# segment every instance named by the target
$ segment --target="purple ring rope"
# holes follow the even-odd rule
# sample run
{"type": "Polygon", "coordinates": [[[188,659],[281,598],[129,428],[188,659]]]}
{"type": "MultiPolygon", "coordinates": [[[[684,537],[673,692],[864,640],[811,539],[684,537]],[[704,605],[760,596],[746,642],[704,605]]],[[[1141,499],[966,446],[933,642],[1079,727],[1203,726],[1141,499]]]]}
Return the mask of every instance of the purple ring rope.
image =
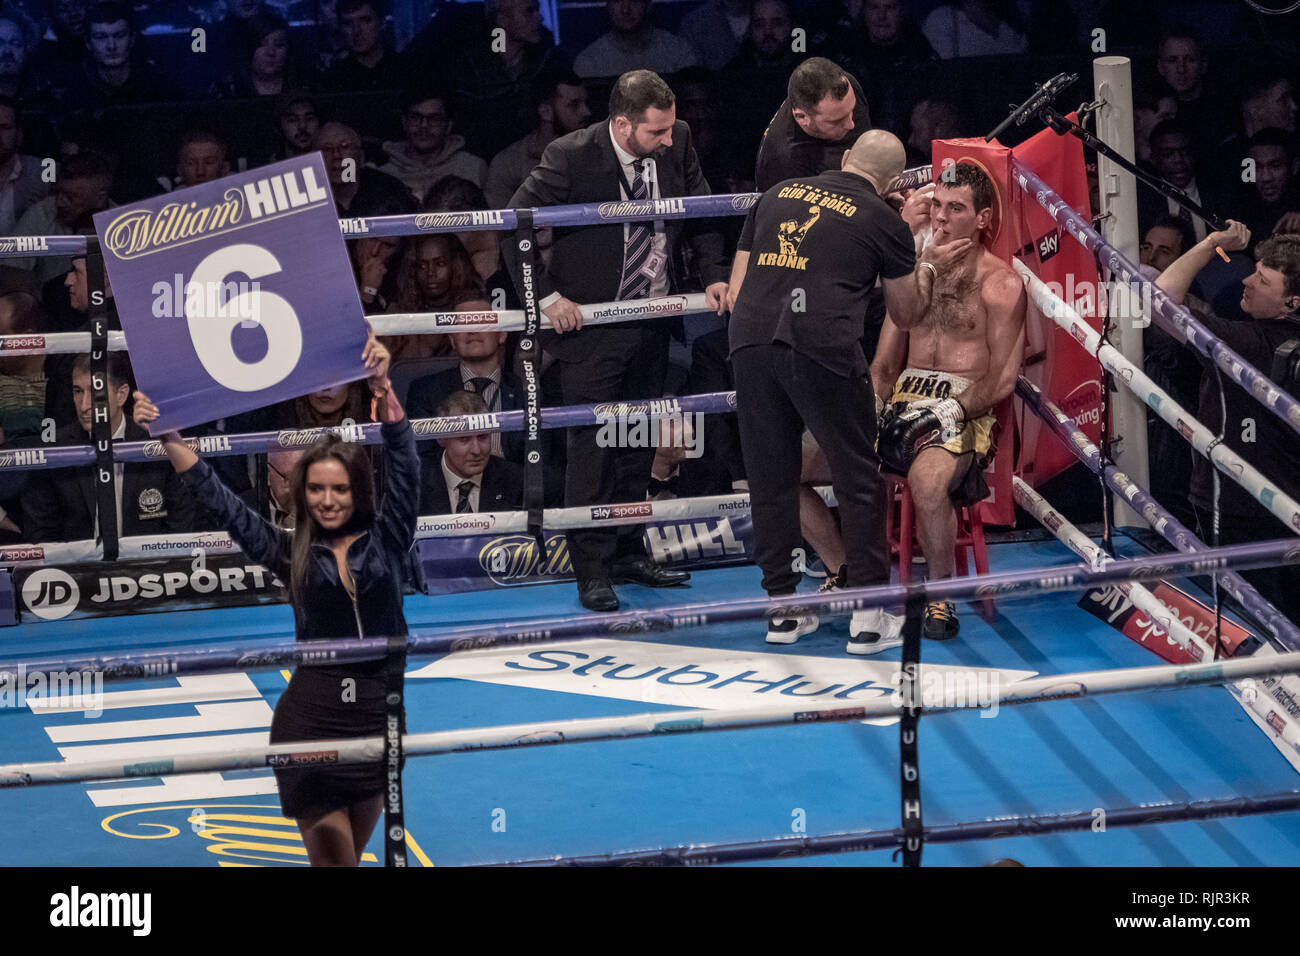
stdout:
{"type": "MultiPolygon", "coordinates": [[[[633,866],[706,865],[898,848],[903,840],[902,828],[879,830],[863,830],[815,837],[786,837],[741,843],[684,846],[598,855],[547,858],[485,865],[514,867],[533,866],[633,866]]],[[[1300,790],[1272,794],[1105,809],[1106,828],[1265,814],[1300,809],[1300,790]]],[[[1094,825],[1095,810],[1025,816],[924,827],[924,843],[953,843],[1005,837],[1041,836],[1054,833],[1088,830],[1094,825]]]]}
{"type": "MultiPolygon", "coordinates": [[[[760,193],[741,193],[653,200],[576,204],[536,208],[534,222],[537,227],[598,225],[604,223],[744,215],[758,200],[760,193]]],[[[503,231],[517,229],[517,217],[514,209],[449,212],[340,219],[340,232],[347,238],[363,236],[386,237],[476,231],[503,231]]],[[[41,237],[0,237],[0,259],[37,256],[85,256],[87,248],[86,236],[45,236],[41,237]],[[34,240],[43,240],[44,249],[19,249],[19,245],[35,244],[34,240]]],[[[930,180],[931,166],[922,166],[904,171],[900,179],[900,188],[914,188],[930,180]]]]}
{"type": "MultiPolygon", "coordinates": [[[[542,427],[546,429],[598,425],[610,417],[670,415],[676,412],[724,413],[736,411],[735,391],[728,391],[665,399],[630,401],[554,407],[542,409],[542,427]]],[[[382,440],[379,423],[364,423],[342,430],[338,428],[297,429],[192,438],[187,441],[202,458],[308,446],[332,433],[340,433],[357,443],[380,444],[382,440]]],[[[524,427],[524,411],[515,411],[411,420],[418,441],[469,433],[522,431],[524,427]]],[[[113,447],[116,461],[152,461],[166,458],[159,440],[116,443],[113,447]]],[[[74,452],[83,457],[66,461],[73,464],[93,460],[93,449],[75,448],[56,450],[74,452]]],[[[0,453],[0,468],[7,453],[0,453]]],[[[46,449],[47,455],[57,449],[46,449]]]]}
{"type": "MultiPolygon", "coordinates": [[[[1037,387],[1021,374],[1016,390],[1026,405],[1046,423],[1058,437],[1093,473],[1101,476],[1108,486],[1148,520],[1156,531],[1183,554],[1204,553],[1211,550],[1148,493],[1116,466],[1103,463],[1100,451],[1082,431],[1075,427],[1067,415],[1043,396],[1037,387]]],[[[1234,572],[1230,571],[1219,576],[1223,586],[1289,650],[1300,651],[1300,629],[1267,601],[1256,589],[1234,572]]]]}
{"type": "Polygon", "coordinates": [[[1178,305],[1162,290],[1143,276],[1136,265],[1092,228],[1090,224],[1062,199],[1031,170],[1013,159],[1013,174],[1024,191],[1031,194],[1056,222],[1062,226],[1125,284],[1145,283],[1152,291],[1152,316],[1165,331],[1177,330],[1200,353],[1212,359],[1219,368],[1300,435],[1300,404],[1211,333],[1184,308],[1178,305]]]}
{"type": "MultiPolygon", "coordinates": [[[[917,589],[929,600],[969,601],[991,596],[1081,589],[1101,584],[1167,578],[1239,568],[1300,564],[1300,543],[1293,538],[1208,549],[1192,554],[1166,554],[1114,561],[1099,571],[1077,564],[902,585],[887,585],[769,599],[755,598],[575,617],[515,621],[499,624],[463,625],[428,634],[411,634],[407,639],[407,656],[437,655],[462,650],[687,629],[719,623],[758,620],[775,608],[806,608],[830,615],[868,608],[899,606],[917,589]]],[[[386,638],[316,640],[299,645],[284,641],[238,648],[165,648],[147,652],[87,657],[0,661],[0,674],[13,681],[21,667],[31,671],[99,672],[107,681],[308,664],[340,663],[383,658],[387,647],[386,638]]]]}

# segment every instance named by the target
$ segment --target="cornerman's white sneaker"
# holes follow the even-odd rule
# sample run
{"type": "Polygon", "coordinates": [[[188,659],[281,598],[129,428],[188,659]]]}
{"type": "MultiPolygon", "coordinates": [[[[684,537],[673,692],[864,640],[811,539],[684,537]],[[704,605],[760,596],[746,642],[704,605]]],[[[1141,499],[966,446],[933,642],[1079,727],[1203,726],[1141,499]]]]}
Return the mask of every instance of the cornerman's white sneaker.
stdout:
{"type": "Polygon", "coordinates": [[[818,616],[801,608],[794,608],[769,612],[766,642],[770,644],[794,644],[800,636],[814,632],[819,626],[818,616]]]}
{"type": "Polygon", "coordinates": [[[848,653],[856,655],[869,655],[902,645],[901,631],[905,619],[903,615],[891,614],[879,608],[853,612],[850,624],[850,636],[847,646],[848,653]]]}

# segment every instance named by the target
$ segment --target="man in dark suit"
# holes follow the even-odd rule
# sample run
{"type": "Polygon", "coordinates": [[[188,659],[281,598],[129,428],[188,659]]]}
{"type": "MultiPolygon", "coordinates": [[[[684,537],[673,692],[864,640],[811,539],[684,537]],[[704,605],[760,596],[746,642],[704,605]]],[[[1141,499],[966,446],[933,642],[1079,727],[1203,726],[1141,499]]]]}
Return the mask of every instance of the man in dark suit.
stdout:
{"type": "MultiPolygon", "coordinates": [[[[543,347],[558,360],[564,404],[581,404],[660,397],[667,368],[669,328],[664,320],[617,323],[584,329],[579,304],[657,297],[687,289],[684,264],[678,260],[684,243],[691,243],[710,305],[722,312],[728,272],[720,237],[683,220],[555,228],[549,266],[535,270],[538,304],[556,330],[542,337],[543,347]]],[[[548,146],[541,161],[509,201],[512,208],[709,194],[686,124],[676,120],[675,95],[653,71],[637,70],[619,76],[610,97],[609,119],[557,139],[548,146]]],[[[688,574],[660,569],[644,552],[643,525],[569,532],[568,540],[582,605],[594,611],[614,611],[619,607],[611,582],[626,581],[660,588],[685,583],[688,574]]],[[[564,503],[572,506],[644,500],[654,448],[600,448],[596,426],[570,429],[564,503]]],[[[514,274],[520,274],[516,245],[507,239],[502,250],[514,274]]]]}
{"type": "MultiPolygon", "coordinates": [[[[490,453],[490,433],[483,432],[439,439],[441,454],[424,456],[421,463],[420,514],[428,515],[519,510],[522,500],[522,467],[490,453]]],[[[451,392],[435,409],[438,417],[484,413],[489,410],[480,395],[463,390],[451,392]]]]}
{"type": "MultiPolygon", "coordinates": [[[[167,461],[117,464],[115,488],[118,510],[117,526],[121,536],[185,533],[195,529],[195,504],[167,461]]],[[[22,496],[25,509],[25,537],[32,542],[85,540],[99,537],[94,470],[90,464],[58,469],[29,482],[22,496]]],[[[148,433],[126,417],[123,407],[131,393],[130,371],[124,352],[109,353],[108,405],[114,441],[147,441],[148,433]]],[[[72,391],[78,417],[77,423],[57,430],[56,441],[60,444],[85,444],[89,439],[93,414],[89,354],[82,354],[73,362],[72,391]]]]}
{"type": "MultiPolygon", "coordinates": [[[[520,410],[524,407],[524,391],[518,379],[504,367],[507,332],[473,331],[450,334],[449,339],[460,360],[458,367],[418,378],[411,383],[405,405],[409,417],[415,419],[435,416],[439,405],[453,392],[462,391],[474,392],[482,397],[488,412],[520,410]]],[[[491,453],[522,464],[524,445],[522,432],[491,433],[491,453]]],[[[456,312],[489,312],[493,308],[487,300],[476,294],[456,304],[456,312]]]]}

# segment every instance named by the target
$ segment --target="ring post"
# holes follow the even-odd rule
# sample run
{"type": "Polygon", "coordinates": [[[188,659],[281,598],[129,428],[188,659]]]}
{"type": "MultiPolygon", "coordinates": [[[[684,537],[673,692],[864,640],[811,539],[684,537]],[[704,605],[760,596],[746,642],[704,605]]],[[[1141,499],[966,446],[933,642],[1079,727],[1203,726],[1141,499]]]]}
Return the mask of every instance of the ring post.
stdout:
{"type": "MultiPolygon", "coordinates": [[[[1101,104],[1096,114],[1098,136],[1131,162],[1135,155],[1132,98],[1131,61],[1125,56],[1106,56],[1093,60],[1095,97],[1101,104]]],[[[1137,177],[1100,153],[1098,157],[1099,196],[1102,236],[1135,262],[1139,257],[1139,231],[1136,196],[1137,177]]],[[[1145,405],[1125,389],[1117,389],[1112,398],[1113,456],[1118,466],[1144,487],[1149,487],[1147,418],[1145,405]]],[[[1129,285],[1114,280],[1113,275],[1106,271],[1102,277],[1112,294],[1108,296],[1108,322],[1111,327],[1110,342],[1140,369],[1143,365],[1143,328],[1151,319],[1139,312],[1140,298],[1129,285]]],[[[1121,498],[1114,498],[1115,524],[1132,526],[1146,523],[1121,498]]]]}

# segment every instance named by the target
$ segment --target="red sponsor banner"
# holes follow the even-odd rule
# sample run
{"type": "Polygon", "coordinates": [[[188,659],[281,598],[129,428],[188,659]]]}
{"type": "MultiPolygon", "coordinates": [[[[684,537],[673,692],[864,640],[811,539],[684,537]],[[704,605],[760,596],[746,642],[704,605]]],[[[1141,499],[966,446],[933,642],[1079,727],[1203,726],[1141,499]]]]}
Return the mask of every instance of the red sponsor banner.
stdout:
{"type": "MultiPolygon", "coordinates": [[[[1031,304],[1025,374],[1053,402],[1062,408],[1094,443],[1100,439],[1101,370],[1098,362],[1031,304]]],[[[1012,183],[1019,195],[1021,214],[1019,257],[1023,263],[1072,306],[1096,330],[1103,328],[1099,316],[1104,311],[1095,259],[1078,241],[1056,223],[1039,203],[1012,183]]],[[[1013,149],[1015,158],[1029,168],[1085,219],[1092,219],[1082,144],[1078,139],[1045,130],[1013,149]]],[[[1075,464],[1077,459],[1035,415],[1021,415],[1023,430],[1018,474],[1032,487],[1039,486],[1075,464]]]]}
{"type": "MultiPolygon", "coordinates": [[[[1177,664],[1191,664],[1201,662],[1197,652],[1188,653],[1143,611],[1135,607],[1123,587],[1107,586],[1087,591],[1078,605],[1110,624],[1130,639],[1146,648],[1167,662],[1177,664]]],[[[1213,648],[1217,642],[1214,636],[1215,616],[1212,610],[1196,599],[1177,588],[1159,581],[1151,590],[1153,595],[1181,622],[1213,648]]],[[[1224,649],[1221,656],[1231,657],[1242,643],[1252,636],[1248,630],[1225,618],[1222,622],[1221,632],[1224,649]]]]}
{"type": "MultiPolygon", "coordinates": [[[[1046,130],[1012,150],[977,138],[932,141],[932,160],[936,182],[950,163],[971,163],[983,169],[995,185],[993,225],[984,238],[988,249],[1008,263],[1017,256],[1098,330],[1099,288],[1094,258],[1011,179],[1012,157],[1029,166],[1080,213],[1090,217],[1089,196],[1081,143],[1072,137],[1061,137],[1046,130]]],[[[1029,302],[1024,372],[1051,400],[1062,407],[1095,442],[1100,437],[1100,369],[1099,364],[1029,302]]],[[[986,522],[1008,525],[1015,523],[1010,479],[1014,473],[1036,487],[1075,464],[1076,459],[1035,416],[1024,414],[1019,400],[998,412],[1003,428],[988,479],[992,495],[983,505],[986,522]],[[1012,460],[1014,422],[1019,424],[1020,452],[1018,463],[1012,460]]]]}

